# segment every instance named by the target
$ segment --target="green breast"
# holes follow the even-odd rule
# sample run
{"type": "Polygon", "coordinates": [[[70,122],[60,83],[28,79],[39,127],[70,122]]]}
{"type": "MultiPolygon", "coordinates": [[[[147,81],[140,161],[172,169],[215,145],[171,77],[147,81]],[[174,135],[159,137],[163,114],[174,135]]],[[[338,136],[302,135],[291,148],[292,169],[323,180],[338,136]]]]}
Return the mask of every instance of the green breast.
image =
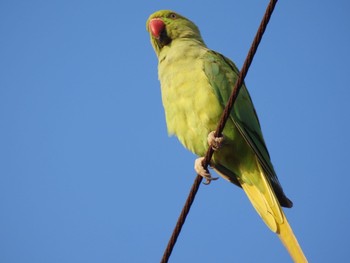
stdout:
{"type": "Polygon", "coordinates": [[[203,64],[201,57],[207,50],[205,47],[196,45],[188,45],[188,43],[178,43],[178,45],[174,46],[159,55],[159,77],[161,84],[163,106],[164,106],[168,131],[170,135],[175,134],[186,148],[198,155],[203,156],[208,147],[207,138],[208,133],[216,129],[217,123],[222,112],[222,108],[210,86],[207,78],[203,70],[203,64]]]}

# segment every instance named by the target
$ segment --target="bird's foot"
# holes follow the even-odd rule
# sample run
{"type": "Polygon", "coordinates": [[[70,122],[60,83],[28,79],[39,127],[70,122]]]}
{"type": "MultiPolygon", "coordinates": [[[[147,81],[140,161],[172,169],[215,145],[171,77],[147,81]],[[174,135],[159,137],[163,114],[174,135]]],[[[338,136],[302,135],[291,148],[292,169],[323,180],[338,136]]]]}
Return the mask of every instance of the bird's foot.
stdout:
{"type": "Polygon", "coordinates": [[[213,131],[209,133],[207,139],[208,143],[212,148],[215,151],[219,150],[221,147],[224,141],[224,136],[222,135],[219,137],[215,137],[215,131],[213,131]]]}
{"type": "Polygon", "coordinates": [[[207,181],[203,184],[205,184],[209,185],[212,180],[216,180],[219,178],[217,177],[212,177],[208,169],[204,168],[202,163],[204,159],[204,157],[200,157],[195,160],[195,163],[194,168],[197,174],[204,178],[207,181]]]}

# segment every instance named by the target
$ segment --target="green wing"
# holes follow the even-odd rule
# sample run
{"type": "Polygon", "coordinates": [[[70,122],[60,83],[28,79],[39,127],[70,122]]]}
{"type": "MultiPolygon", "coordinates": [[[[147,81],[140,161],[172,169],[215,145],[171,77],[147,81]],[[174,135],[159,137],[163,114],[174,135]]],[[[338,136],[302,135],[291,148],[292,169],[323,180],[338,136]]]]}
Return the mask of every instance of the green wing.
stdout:
{"type": "MultiPolygon", "coordinates": [[[[260,124],[250,96],[244,83],[234,104],[234,108],[231,112],[231,119],[245,140],[253,150],[256,155],[272,186],[282,206],[291,207],[292,203],[284,194],[271,162],[270,158],[261,130],[260,124]]],[[[232,61],[220,54],[213,51],[209,51],[203,56],[204,66],[204,71],[218,99],[224,108],[225,107],[239,74],[239,70],[232,61]]]]}

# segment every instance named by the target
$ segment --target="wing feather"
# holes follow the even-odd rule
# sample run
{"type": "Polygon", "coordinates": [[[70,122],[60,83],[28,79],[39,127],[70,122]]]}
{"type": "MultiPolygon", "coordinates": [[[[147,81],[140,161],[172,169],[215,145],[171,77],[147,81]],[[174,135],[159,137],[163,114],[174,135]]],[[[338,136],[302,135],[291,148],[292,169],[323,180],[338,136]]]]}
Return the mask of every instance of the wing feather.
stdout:
{"type": "MultiPolygon", "coordinates": [[[[277,197],[281,205],[287,207],[292,207],[292,203],[285,195],[273,167],[261,130],[260,124],[254,107],[252,101],[245,84],[241,88],[233,109],[231,112],[231,119],[242,136],[254,152],[257,157],[260,164],[276,194],[277,197]]],[[[204,56],[204,71],[211,85],[215,94],[223,107],[225,107],[239,74],[238,69],[232,61],[217,52],[209,51],[204,56]]]]}

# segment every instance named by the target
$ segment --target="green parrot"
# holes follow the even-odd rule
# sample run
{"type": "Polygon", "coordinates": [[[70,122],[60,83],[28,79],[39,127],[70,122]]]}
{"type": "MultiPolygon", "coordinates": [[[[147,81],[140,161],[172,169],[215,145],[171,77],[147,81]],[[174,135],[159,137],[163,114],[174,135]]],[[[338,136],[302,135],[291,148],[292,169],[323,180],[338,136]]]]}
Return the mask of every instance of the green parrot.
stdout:
{"type": "Polygon", "coordinates": [[[295,262],[307,262],[302,250],[289,224],[281,206],[290,208],[293,204],[285,195],[274,170],[261,130],[260,124],[249,93],[245,85],[242,86],[221,137],[214,137],[214,131],[240,72],[233,62],[224,56],[207,48],[196,25],[188,19],[170,10],[161,10],[152,14],[147,20],[146,27],[150,34],[151,43],[158,58],[158,75],[161,85],[162,100],[165,112],[168,134],[177,136],[180,142],[188,149],[200,157],[195,162],[195,171],[209,182],[214,179],[202,165],[202,161],[209,145],[215,150],[210,165],[219,175],[243,189],[258,213],[270,229],[277,234],[289,252],[295,262]]]}

